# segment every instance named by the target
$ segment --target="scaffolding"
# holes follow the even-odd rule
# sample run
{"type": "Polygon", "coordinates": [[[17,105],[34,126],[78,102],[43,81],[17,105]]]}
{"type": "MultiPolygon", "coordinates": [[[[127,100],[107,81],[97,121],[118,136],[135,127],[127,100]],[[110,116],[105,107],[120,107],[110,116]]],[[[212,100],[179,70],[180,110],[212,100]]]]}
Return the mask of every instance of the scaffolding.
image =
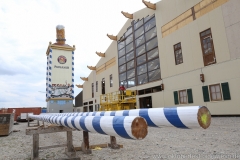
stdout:
{"type": "Polygon", "coordinates": [[[100,111],[108,111],[123,110],[136,109],[136,91],[129,90],[125,90],[124,92],[117,91],[106,94],[104,94],[100,95],[100,107],[101,105],[100,111]]]}

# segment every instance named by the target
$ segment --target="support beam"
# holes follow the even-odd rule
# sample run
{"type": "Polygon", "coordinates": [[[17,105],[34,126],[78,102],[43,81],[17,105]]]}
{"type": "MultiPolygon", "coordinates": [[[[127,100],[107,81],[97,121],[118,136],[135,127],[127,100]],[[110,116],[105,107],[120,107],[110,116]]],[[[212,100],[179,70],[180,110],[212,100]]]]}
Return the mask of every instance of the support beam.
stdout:
{"type": "Polygon", "coordinates": [[[79,88],[83,88],[83,85],[77,85],[77,84],[75,85],[79,88]]]}
{"type": "Polygon", "coordinates": [[[107,34],[108,37],[112,40],[118,41],[117,40],[117,36],[115,36],[107,34]]]}
{"type": "Polygon", "coordinates": [[[84,81],[88,81],[88,77],[79,77],[84,81]]]}
{"type": "Polygon", "coordinates": [[[92,152],[91,148],[90,150],[89,141],[89,133],[87,131],[83,131],[83,138],[82,147],[82,151],[86,154],[91,154],[92,152]]]}
{"type": "Polygon", "coordinates": [[[33,160],[38,159],[39,155],[39,134],[33,134],[33,143],[32,158],[33,160]]]}
{"type": "MultiPolygon", "coordinates": [[[[67,128],[62,126],[49,126],[45,128],[43,127],[45,126],[39,126],[41,127],[27,128],[26,131],[26,135],[42,134],[48,133],[59,132],[68,131],[72,131],[76,129],[67,128]]],[[[31,116],[35,116],[33,115],[29,115],[29,117],[31,116]]]]}
{"type": "Polygon", "coordinates": [[[63,128],[70,129],[66,131],[71,131],[71,127],[73,129],[82,130],[88,132],[98,133],[101,134],[113,136],[116,136],[128,139],[140,140],[145,138],[148,132],[148,127],[147,123],[145,119],[139,116],[85,116],[56,116],[49,114],[46,114],[42,115],[31,115],[29,116],[30,118],[50,123],[60,125],[65,127],[63,128]]]}
{"type": "Polygon", "coordinates": [[[105,53],[97,52],[95,53],[100,57],[105,57],[105,53]]]}
{"type": "MultiPolygon", "coordinates": [[[[87,116],[85,115],[91,116],[95,116],[116,115],[121,116],[123,115],[140,116],[146,119],[148,126],[155,127],[164,127],[168,126],[180,128],[201,128],[206,129],[210,126],[211,122],[211,114],[207,107],[203,106],[182,106],[184,107],[179,107],[159,108],[139,109],[127,110],[123,112],[124,111],[117,111],[95,112],[81,112],[75,113],[77,112],[71,113],[53,113],[55,115],[66,116],[87,116]]],[[[52,113],[48,113],[51,115],[52,113]]]]}
{"type": "Polygon", "coordinates": [[[96,65],[95,67],[91,66],[86,66],[91,70],[96,70],[96,65]]]}
{"type": "Polygon", "coordinates": [[[121,12],[126,18],[133,19],[133,14],[128,14],[130,13],[126,12],[121,11],[121,12]]]}
{"type": "Polygon", "coordinates": [[[110,136],[110,142],[109,146],[113,149],[120,149],[120,147],[117,143],[116,138],[115,136],[110,136]]]}
{"type": "Polygon", "coordinates": [[[156,4],[154,4],[150,2],[148,2],[144,0],[141,1],[146,5],[146,7],[151,9],[156,10],[156,4]]]}

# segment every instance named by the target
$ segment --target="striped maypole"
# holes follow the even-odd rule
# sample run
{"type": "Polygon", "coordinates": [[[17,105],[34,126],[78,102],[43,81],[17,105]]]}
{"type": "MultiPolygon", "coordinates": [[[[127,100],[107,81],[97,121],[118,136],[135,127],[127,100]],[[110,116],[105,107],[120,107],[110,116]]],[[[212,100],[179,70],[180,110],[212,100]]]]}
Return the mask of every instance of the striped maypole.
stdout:
{"type": "Polygon", "coordinates": [[[75,113],[77,112],[69,113],[50,113],[59,116],[111,116],[140,116],[146,119],[148,126],[155,127],[160,127],[173,126],[179,128],[197,128],[201,127],[205,129],[209,127],[211,122],[211,114],[206,106],[187,106],[187,107],[182,107],[164,108],[160,108],[138,109],[128,110],[114,111],[92,112],[81,112],[75,113]]]}
{"type": "Polygon", "coordinates": [[[29,117],[30,118],[51,123],[67,127],[74,129],[90,132],[102,134],[113,136],[116,136],[128,139],[140,140],[145,138],[147,135],[148,131],[148,127],[147,123],[144,118],[136,116],[62,116],[40,115],[34,115],[30,114],[29,117]]]}

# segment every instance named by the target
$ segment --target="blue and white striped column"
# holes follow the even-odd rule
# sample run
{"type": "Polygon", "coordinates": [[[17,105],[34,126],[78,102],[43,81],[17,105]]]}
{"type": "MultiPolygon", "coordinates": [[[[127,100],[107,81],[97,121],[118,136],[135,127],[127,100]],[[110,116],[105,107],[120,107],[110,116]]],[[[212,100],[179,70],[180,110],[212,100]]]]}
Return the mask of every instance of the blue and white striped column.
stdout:
{"type": "Polygon", "coordinates": [[[50,99],[51,98],[52,88],[51,89],[52,85],[52,81],[51,83],[52,79],[51,81],[52,69],[52,49],[50,49],[49,56],[48,68],[49,72],[48,73],[48,99],[50,99]]]}
{"type": "Polygon", "coordinates": [[[49,58],[47,54],[47,61],[46,74],[46,99],[48,99],[48,64],[49,58]]]}
{"type": "Polygon", "coordinates": [[[30,118],[51,123],[67,127],[74,129],[81,130],[89,132],[103,134],[112,136],[116,136],[128,139],[140,140],[145,138],[148,132],[147,127],[148,129],[147,123],[144,118],[135,116],[54,116],[48,115],[44,114],[46,115],[29,115],[30,118]]]}
{"type": "Polygon", "coordinates": [[[74,98],[74,51],[72,51],[72,98],[74,98]]]}
{"type": "Polygon", "coordinates": [[[50,113],[52,114],[60,116],[113,116],[140,116],[146,119],[148,126],[155,127],[160,127],[173,126],[179,128],[197,128],[201,127],[205,129],[209,127],[211,122],[211,115],[208,109],[204,106],[185,106],[187,107],[183,107],[161,108],[139,109],[128,110],[114,111],[92,112],[81,112],[75,113],[77,112],[69,113],[50,113]]]}

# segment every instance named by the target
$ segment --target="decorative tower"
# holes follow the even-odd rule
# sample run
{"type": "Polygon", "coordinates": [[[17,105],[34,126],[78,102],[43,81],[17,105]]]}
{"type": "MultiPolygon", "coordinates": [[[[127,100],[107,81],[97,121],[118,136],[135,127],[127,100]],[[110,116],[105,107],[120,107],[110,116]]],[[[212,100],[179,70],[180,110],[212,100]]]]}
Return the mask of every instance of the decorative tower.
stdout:
{"type": "Polygon", "coordinates": [[[66,44],[65,43],[66,39],[65,38],[65,29],[63,25],[59,25],[57,26],[56,27],[56,43],[53,44],[50,42],[46,53],[47,57],[47,61],[46,84],[46,96],[47,106],[48,112],[53,113],[72,112],[73,108],[74,90],[74,54],[75,46],[72,47],[66,44]]]}

